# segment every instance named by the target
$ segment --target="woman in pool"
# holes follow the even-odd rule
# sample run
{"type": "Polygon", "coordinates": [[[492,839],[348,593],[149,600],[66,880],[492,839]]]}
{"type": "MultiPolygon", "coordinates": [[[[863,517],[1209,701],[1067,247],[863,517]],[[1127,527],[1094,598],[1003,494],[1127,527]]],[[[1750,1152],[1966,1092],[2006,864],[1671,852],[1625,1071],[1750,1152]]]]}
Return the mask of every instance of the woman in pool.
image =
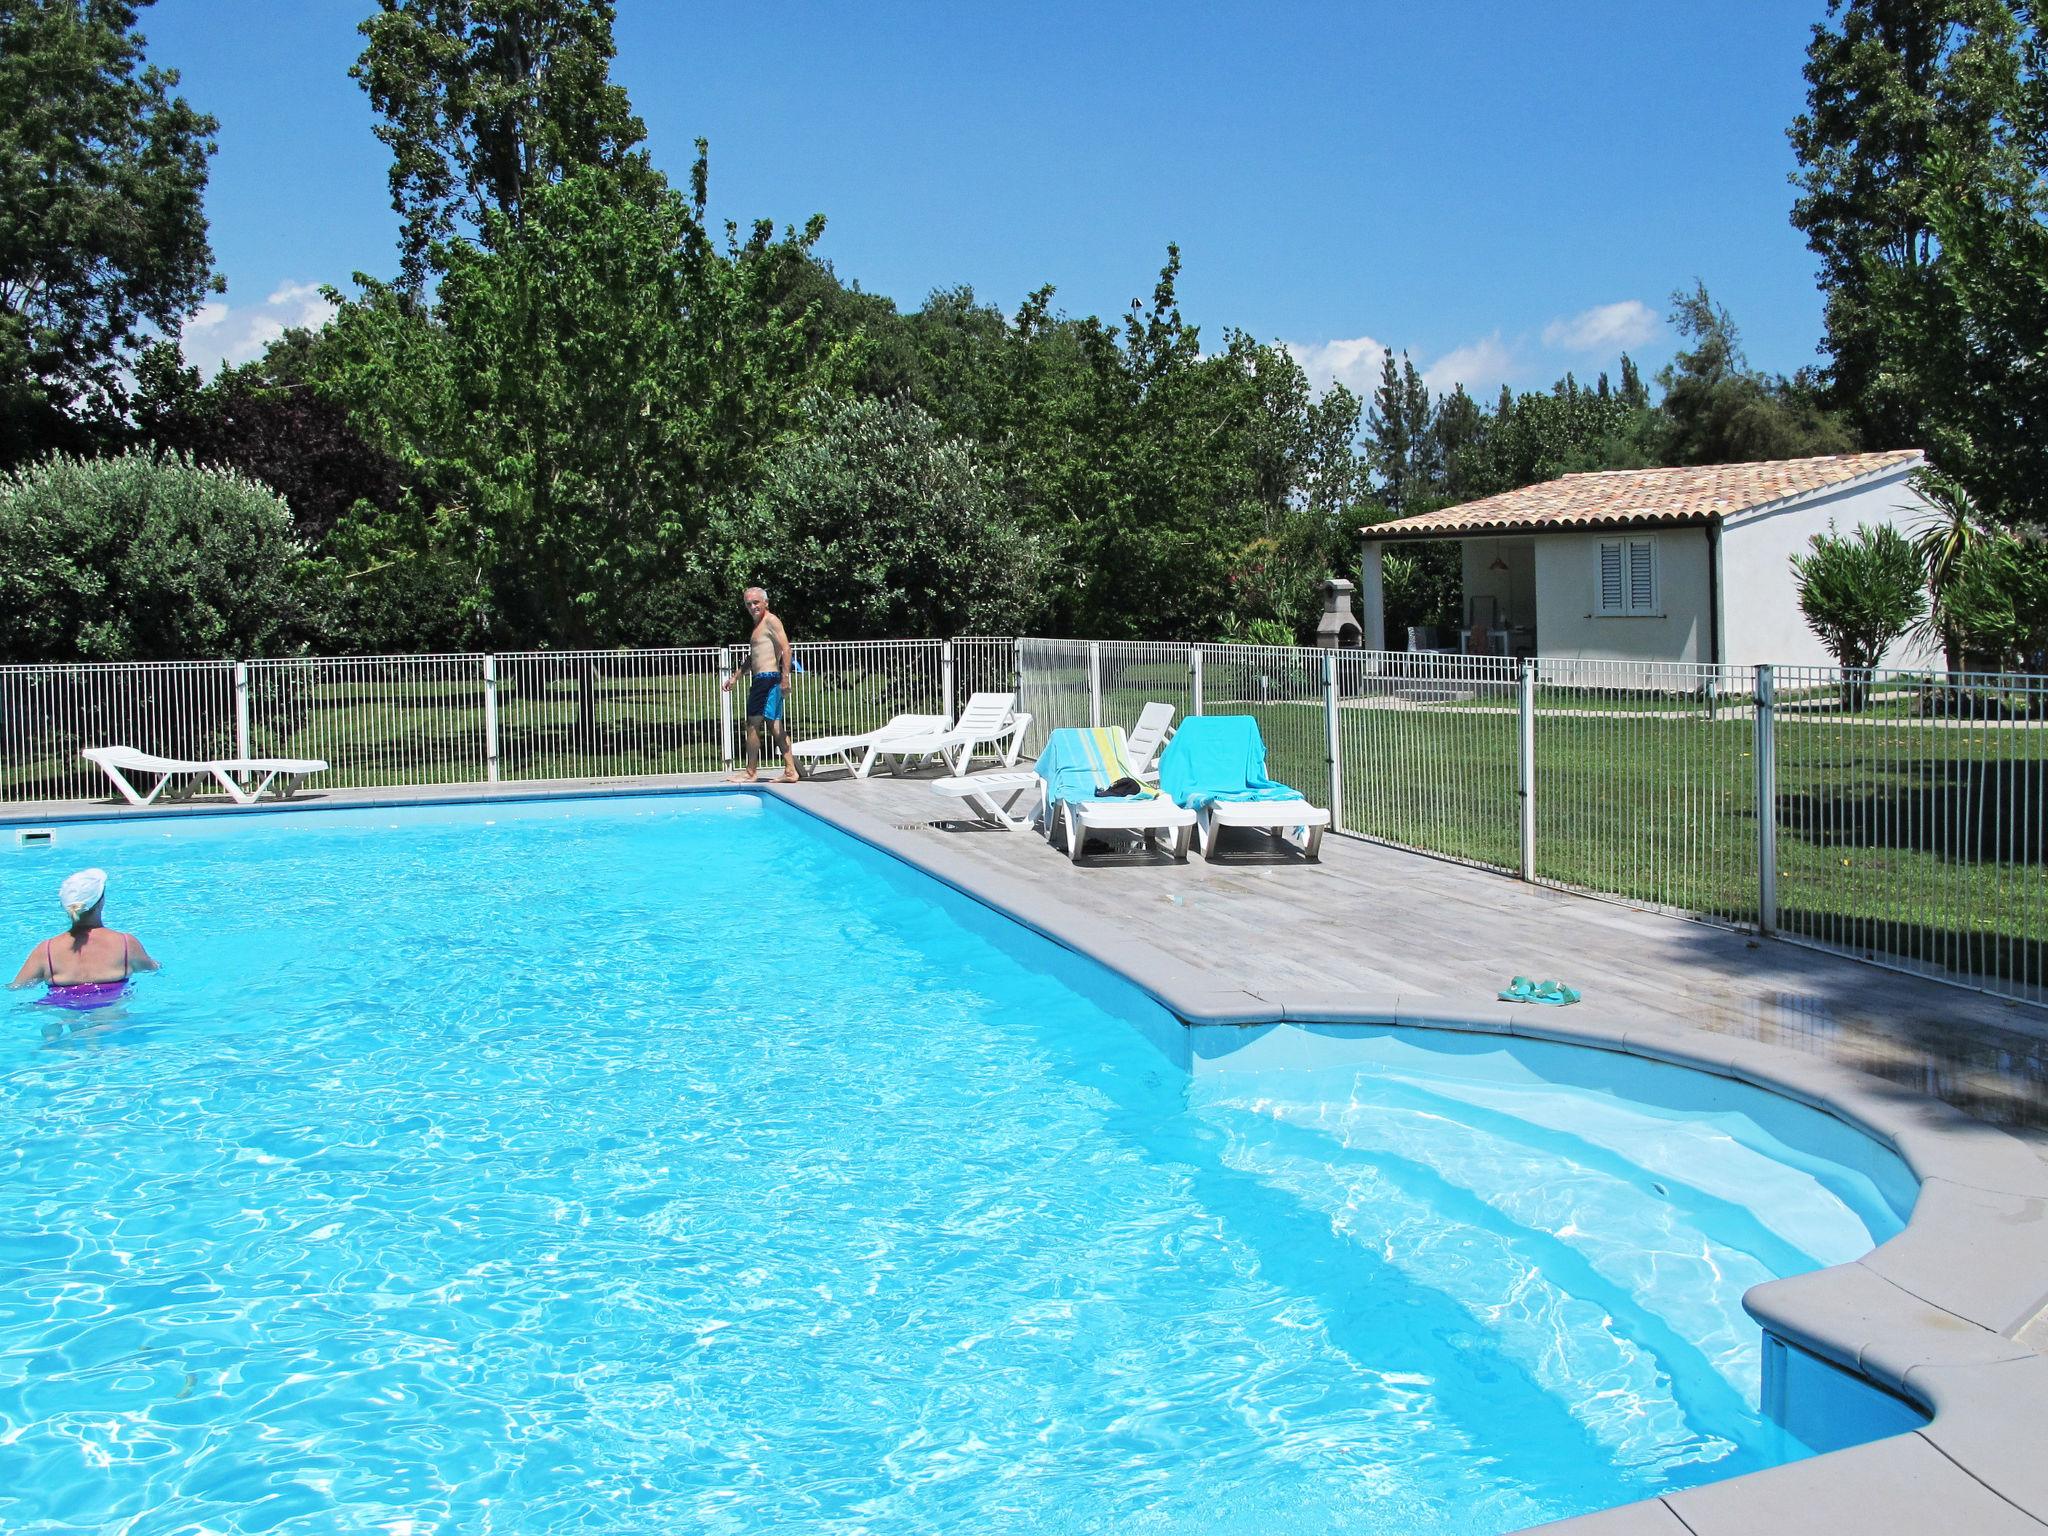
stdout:
{"type": "Polygon", "coordinates": [[[119,1000],[132,974],[161,968],[133,935],[104,927],[102,921],[106,879],[105,871],[95,868],[75,872],[63,881],[58,896],[70,920],[69,930],[36,946],[9,986],[17,989],[41,980],[49,984],[43,1003],[70,1008],[97,1008],[119,1000]]]}

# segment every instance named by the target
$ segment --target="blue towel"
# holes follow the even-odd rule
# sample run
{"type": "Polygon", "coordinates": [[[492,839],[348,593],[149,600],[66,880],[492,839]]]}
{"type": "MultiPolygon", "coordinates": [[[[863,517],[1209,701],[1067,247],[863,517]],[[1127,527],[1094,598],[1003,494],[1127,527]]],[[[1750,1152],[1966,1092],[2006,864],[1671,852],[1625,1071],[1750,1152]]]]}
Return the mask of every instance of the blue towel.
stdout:
{"type": "Polygon", "coordinates": [[[1276,801],[1302,798],[1298,791],[1267,777],[1265,747],[1256,719],[1249,716],[1193,716],[1184,720],[1166,748],[1160,764],[1160,786],[1175,802],[1195,811],[1218,801],[1276,801]]]}
{"type": "Polygon", "coordinates": [[[1045,782],[1048,803],[1083,802],[1107,798],[1117,801],[1155,796],[1158,792],[1146,786],[1138,796],[1106,797],[1101,793],[1119,778],[1137,778],[1128,761],[1125,736],[1120,726],[1103,729],[1053,729],[1035,762],[1036,772],[1045,782]]]}

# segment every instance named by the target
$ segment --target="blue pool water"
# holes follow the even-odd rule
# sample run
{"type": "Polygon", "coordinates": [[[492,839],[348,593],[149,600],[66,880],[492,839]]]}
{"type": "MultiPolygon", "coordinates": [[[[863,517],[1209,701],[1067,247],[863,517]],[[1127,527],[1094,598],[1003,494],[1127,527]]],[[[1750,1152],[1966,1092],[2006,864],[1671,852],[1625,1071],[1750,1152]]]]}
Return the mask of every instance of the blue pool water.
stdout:
{"type": "Polygon", "coordinates": [[[1803,1455],[1756,1413],[1760,1344],[1738,1301],[1754,1281],[1852,1257],[1896,1230],[1912,1192],[1898,1165],[1823,1117],[1689,1074],[1585,1065],[1599,1054],[1392,1031],[1188,1030],[1120,981],[799,813],[747,794],[154,820],[64,828],[53,848],[0,847],[0,930],[18,950],[54,928],[56,883],[85,863],[110,870],[109,922],[138,931],[166,966],[115,1014],[59,1017],[14,995],[0,1009],[0,1528],[7,1531],[472,1533],[745,1531],[1498,1532],[1803,1455]]]}

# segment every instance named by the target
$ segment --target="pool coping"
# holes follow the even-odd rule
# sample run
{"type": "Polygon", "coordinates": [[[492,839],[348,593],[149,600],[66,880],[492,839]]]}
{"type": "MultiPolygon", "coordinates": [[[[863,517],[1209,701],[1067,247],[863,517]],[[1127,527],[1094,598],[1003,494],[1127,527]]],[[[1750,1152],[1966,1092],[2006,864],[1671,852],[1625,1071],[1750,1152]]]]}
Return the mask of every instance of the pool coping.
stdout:
{"type": "Polygon", "coordinates": [[[423,786],[414,792],[236,807],[208,805],[54,807],[0,810],[0,828],[187,815],[243,815],[473,803],[737,792],[772,798],[846,834],[1122,977],[1190,1025],[1362,1025],[1505,1035],[1618,1052],[1750,1083],[1825,1112],[1895,1150],[1922,1185],[1906,1229],[1858,1261],[1753,1287],[1743,1304],[1766,1330],[1927,1409],[1931,1422],[1905,1434],[1541,1527],[1546,1536],[1721,1536],[1848,1532],[2042,1531],[2048,1524],[2048,1471],[2037,1451],[2048,1434],[2048,1358],[2030,1345],[2048,1341],[2048,1164],[2017,1139],[1948,1105],[1799,1052],[1737,1037],[1639,1024],[1586,1003],[1566,1014],[1507,1006],[1453,1013],[1397,994],[1322,994],[1266,984],[1254,975],[1228,988],[1149,945],[1118,937],[1028,882],[986,869],[855,808],[795,795],[768,785],[660,780],[423,786]]]}

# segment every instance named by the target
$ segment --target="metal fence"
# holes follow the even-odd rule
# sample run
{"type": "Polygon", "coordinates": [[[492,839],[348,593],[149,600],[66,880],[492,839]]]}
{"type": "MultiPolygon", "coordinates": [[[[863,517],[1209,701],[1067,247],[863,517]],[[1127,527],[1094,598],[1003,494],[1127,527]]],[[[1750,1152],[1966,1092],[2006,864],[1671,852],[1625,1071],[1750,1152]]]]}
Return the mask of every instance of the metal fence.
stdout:
{"type": "Polygon", "coordinates": [[[1565,888],[1794,939],[2030,1001],[2048,1002],[2048,678],[1559,660],[1234,646],[1027,639],[1018,643],[1034,749],[1056,725],[1131,724],[1144,701],[1165,700],[1188,712],[1252,714],[1261,721],[1270,772],[1332,808],[1338,830],[1565,888]]]}
{"type": "MultiPolygon", "coordinates": [[[[1337,830],[1566,887],[1777,934],[2031,1001],[2048,1001],[2048,678],[1725,667],[1150,642],[972,638],[801,644],[789,717],[798,736],[870,729],[898,713],[954,714],[972,692],[1016,692],[1033,719],[1028,752],[1059,726],[1134,722],[1145,702],[1166,701],[1182,713],[1246,713],[1260,720],[1271,772],[1332,809],[1337,830]]],[[[720,687],[745,656],[735,647],[654,650],[55,666],[0,665],[0,800],[35,803],[105,794],[81,747],[122,743],[169,757],[294,756],[328,760],[327,785],[377,787],[701,772],[732,762],[741,750],[741,693],[720,687]]]]}

